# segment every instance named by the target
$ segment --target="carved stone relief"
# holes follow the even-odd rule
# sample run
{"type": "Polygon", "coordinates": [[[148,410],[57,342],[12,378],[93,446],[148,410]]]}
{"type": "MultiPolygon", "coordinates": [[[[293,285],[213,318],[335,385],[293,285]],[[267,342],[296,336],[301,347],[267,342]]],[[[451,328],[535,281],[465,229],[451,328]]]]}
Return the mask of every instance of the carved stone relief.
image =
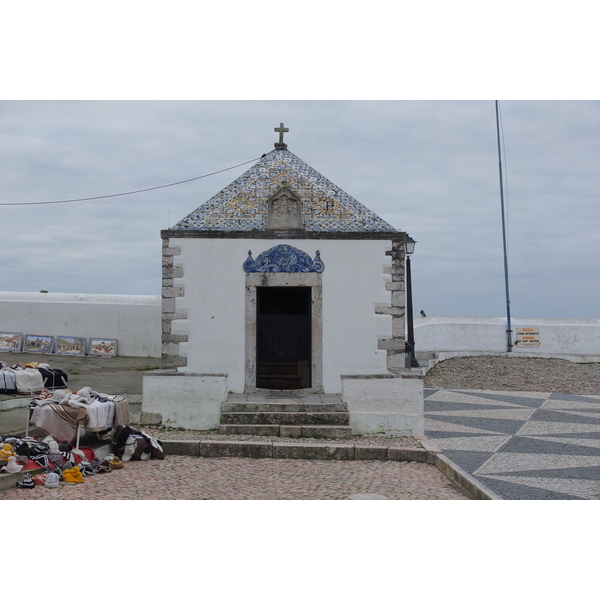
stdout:
{"type": "Polygon", "coordinates": [[[268,199],[268,214],[267,229],[303,229],[301,210],[301,199],[293,192],[288,188],[284,186],[268,199]]]}

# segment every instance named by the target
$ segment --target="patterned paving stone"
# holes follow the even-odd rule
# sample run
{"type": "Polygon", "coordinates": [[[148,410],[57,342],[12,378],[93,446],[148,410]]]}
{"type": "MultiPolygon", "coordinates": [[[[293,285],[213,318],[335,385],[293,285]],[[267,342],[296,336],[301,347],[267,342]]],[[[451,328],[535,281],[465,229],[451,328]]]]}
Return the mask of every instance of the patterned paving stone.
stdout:
{"type": "Polygon", "coordinates": [[[492,452],[486,452],[462,450],[444,450],[444,455],[454,462],[458,464],[467,471],[472,473],[494,455],[492,452]]]}
{"type": "Polygon", "coordinates": [[[426,435],[435,440],[445,456],[501,497],[507,499],[600,499],[600,396],[586,396],[558,393],[475,391],[471,390],[432,390],[425,401],[426,419],[426,435]]]}
{"type": "Polygon", "coordinates": [[[480,411],[496,411],[506,409],[506,403],[500,404],[496,403],[492,404],[486,404],[471,402],[460,402],[425,400],[425,407],[429,413],[433,413],[455,411],[471,411],[475,410],[480,411]]]}
{"type": "Polygon", "coordinates": [[[478,393],[463,391],[462,393],[468,396],[472,396],[476,398],[499,401],[503,403],[531,407],[540,407],[545,401],[545,397],[540,397],[542,394],[530,396],[511,394],[478,393]]]}
{"type": "Polygon", "coordinates": [[[500,433],[514,434],[519,430],[523,423],[521,420],[509,419],[499,419],[475,417],[463,416],[443,416],[435,415],[435,420],[438,421],[464,425],[471,428],[475,428],[479,430],[500,433]]]}
{"type": "Polygon", "coordinates": [[[532,420],[535,421],[558,422],[565,423],[574,423],[600,425],[600,417],[595,417],[573,414],[572,412],[563,410],[559,411],[540,409],[533,415],[532,420]]]}
{"type": "Polygon", "coordinates": [[[579,496],[558,491],[554,491],[536,487],[535,486],[525,485],[509,481],[503,481],[493,478],[480,476],[479,480],[506,500],[579,500],[579,496]]]}
{"type": "Polygon", "coordinates": [[[507,452],[545,454],[576,455],[589,456],[600,456],[600,448],[596,448],[576,445],[564,442],[556,441],[556,442],[543,439],[528,437],[514,437],[502,447],[502,452],[507,452]]]}
{"type": "MultiPolygon", "coordinates": [[[[571,479],[583,479],[592,482],[600,481],[600,466],[592,466],[584,467],[557,468],[542,470],[537,469],[533,472],[536,478],[571,479]]],[[[495,476],[519,476],[530,477],[533,471],[525,470],[523,471],[513,471],[505,473],[495,473],[495,476]]],[[[600,486],[594,485],[595,489],[600,493],[600,486]]]]}

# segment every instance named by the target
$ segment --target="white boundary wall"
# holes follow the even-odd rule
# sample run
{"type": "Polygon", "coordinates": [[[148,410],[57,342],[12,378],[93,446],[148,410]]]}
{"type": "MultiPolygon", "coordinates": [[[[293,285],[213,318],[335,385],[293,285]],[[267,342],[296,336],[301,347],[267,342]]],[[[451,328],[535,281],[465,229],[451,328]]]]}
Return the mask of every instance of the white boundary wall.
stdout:
{"type": "MultiPolygon", "coordinates": [[[[417,352],[502,353],[507,352],[506,318],[478,317],[419,317],[414,320],[415,347],[417,352]]],[[[600,356],[600,319],[579,320],[561,319],[525,319],[511,318],[513,354],[542,355],[568,355],[596,357],[600,356]],[[540,347],[515,347],[517,328],[539,328],[540,347]]]]}
{"type": "MultiPolygon", "coordinates": [[[[42,293],[24,292],[0,292],[0,331],[52,336],[60,336],[112,338],[118,340],[117,354],[124,356],[161,357],[161,296],[42,293]]],[[[0,359],[3,355],[9,353],[0,353],[0,359]]]]}
{"type": "MultiPolygon", "coordinates": [[[[0,292],[0,331],[11,331],[41,335],[115,338],[119,340],[118,355],[161,357],[161,296],[72,294],[19,292],[0,292]]],[[[417,352],[506,353],[506,319],[490,317],[449,317],[417,317],[413,325],[417,352]]],[[[540,329],[540,347],[513,348],[513,354],[563,355],[600,357],[600,319],[579,320],[557,319],[526,319],[512,318],[513,344],[517,327],[534,327],[540,329]]]]}

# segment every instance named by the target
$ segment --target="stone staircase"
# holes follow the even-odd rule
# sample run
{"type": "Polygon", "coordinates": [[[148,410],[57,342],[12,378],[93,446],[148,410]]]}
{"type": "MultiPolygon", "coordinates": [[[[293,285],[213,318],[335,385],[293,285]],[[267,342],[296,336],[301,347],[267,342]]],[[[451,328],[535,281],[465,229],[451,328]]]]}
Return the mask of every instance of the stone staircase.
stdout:
{"type": "Polygon", "coordinates": [[[351,428],[349,424],[349,414],[346,404],[340,401],[334,402],[305,402],[302,397],[286,396],[282,398],[272,397],[260,397],[261,401],[254,401],[250,395],[249,401],[241,402],[232,397],[221,405],[221,412],[219,434],[231,435],[273,436],[294,438],[351,439],[351,428]]]}

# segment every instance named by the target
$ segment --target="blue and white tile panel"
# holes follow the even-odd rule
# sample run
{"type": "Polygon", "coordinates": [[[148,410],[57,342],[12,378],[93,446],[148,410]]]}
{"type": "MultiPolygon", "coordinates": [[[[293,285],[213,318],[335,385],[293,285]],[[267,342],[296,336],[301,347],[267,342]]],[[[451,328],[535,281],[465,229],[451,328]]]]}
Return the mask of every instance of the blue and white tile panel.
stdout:
{"type": "Polygon", "coordinates": [[[284,185],[288,187],[302,199],[302,217],[305,231],[336,232],[393,232],[397,230],[286,149],[275,149],[263,157],[252,167],[220,192],[174,226],[175,230],[262,231],[266,230],[268,211],[268,198],[284,185]]]}

